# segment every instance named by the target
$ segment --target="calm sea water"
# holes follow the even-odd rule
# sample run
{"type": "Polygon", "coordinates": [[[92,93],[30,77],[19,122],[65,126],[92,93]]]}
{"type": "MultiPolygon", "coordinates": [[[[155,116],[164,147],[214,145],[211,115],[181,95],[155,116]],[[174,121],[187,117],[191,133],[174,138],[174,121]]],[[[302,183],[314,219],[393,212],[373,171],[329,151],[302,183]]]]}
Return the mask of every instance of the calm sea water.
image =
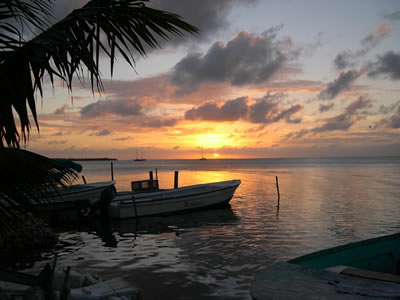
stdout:
{"type": "MultiPolygon", "coordinates": [[[[152,160],[140,162],[128,161],[114,161],[113,166],[117,189],[121,191],[130,189],[130,181],[148,178],[148,171],[156,169],[161,188],[173,188],[174,170],[179,170],[179,186],[241,178],[242,183],[232,199],[230,208],[209,210],[174,216],[142,218],[137,225],[135,220],[96,222],[77,228],[64,229],[60,234],[60,243],[55,249],[41,254],[33,263],[19,267],[30,272],[37,272],[57,253],[59,267],[70,265],[73,270],[83,273],[97,273],[105,279],[120,276],[141,288],[145,299],[250,299],[249,286],[255,273],[280,260],[285,260],[317,250],[345,243],[400,231],[400,158],[309,158],[305,159],[260,159],[238,160],[152,160]],[[275,176],[278,176],[281,198],[278,210],[275,176]]],[[[111,176],[109,160],[81,162],[84,168],[82,173],[88,182],[109,180],[111,176]]]]}

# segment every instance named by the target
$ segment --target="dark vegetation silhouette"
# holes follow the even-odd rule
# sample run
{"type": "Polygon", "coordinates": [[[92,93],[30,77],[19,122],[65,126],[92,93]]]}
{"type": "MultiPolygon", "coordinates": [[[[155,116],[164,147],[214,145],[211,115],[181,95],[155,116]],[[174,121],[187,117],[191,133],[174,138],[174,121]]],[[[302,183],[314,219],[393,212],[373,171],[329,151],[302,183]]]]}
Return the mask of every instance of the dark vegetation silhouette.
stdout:
{"type": "Polygon", "coordinates": [[[0,249],[2,242],[22,219],[24,214],[31,211],[35,202],[43,201],[49,189],[69,184],[77,177],[77,173],[49,158],[21,149],[21,145],[28,144],[32,121],[39,132],[39,122],[36,110],[36,97],[43,98],[43,87],[45,79],[54,86],[55,80],[63,82],[71,93],[76,79],[83,83],[85,75],[89,78],[93,93],[103,91],[99,62],[101,56],[108,56],[112,75],[116,56],[122,56],[129,65],[135,67],[135,55],[146,56],[147,49],[160,48],[157,39],[170,39],[172,35],[195,34],[199,32],[197,28],[185,22],[176,14],[150,8],[145,5],[149,1],[127,0],[91,0],[81,8],[74,10],[63,19],[53,24],[54,0],[2,0],[0,5],[0,175],[0,249]],[[20,208],[18,212],[10,209],[10,205],[16,205],[20,208]]]}

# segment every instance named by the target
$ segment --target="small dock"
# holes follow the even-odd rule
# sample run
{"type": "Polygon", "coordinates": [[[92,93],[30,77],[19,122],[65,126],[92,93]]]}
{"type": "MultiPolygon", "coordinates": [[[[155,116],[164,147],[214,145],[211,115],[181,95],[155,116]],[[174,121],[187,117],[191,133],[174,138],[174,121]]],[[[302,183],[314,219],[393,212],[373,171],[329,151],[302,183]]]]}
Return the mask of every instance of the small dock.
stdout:
{"type": "Polygon", "coordinates": [[[389,274],[392,280],[387,280],[387,275],[384,279],[372,278],[369,276],[360,275],[360,272],[351,272],[352,276],[325,269],[324,270],[302,266],[285,262],[281,262],[271,266],[256,275],[250,287],[250,294],[254,300],[281,299],[293,300],[296,299],[322,299],[326,300],[335,299],[341,300],[348,299],[362,300],[371,299],[400,299],[400,284],[395,282],[400,276],[389,274]]]}

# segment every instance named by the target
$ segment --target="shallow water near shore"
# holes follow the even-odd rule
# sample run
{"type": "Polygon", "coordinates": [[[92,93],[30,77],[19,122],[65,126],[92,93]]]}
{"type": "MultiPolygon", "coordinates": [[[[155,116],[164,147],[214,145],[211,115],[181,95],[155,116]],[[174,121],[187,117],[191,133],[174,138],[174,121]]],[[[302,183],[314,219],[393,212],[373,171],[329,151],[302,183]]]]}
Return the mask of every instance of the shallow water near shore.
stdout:
{"type": "MultiPolygon", "coordinates": [[[[330,158],[314,159],[297,159],[205,160],[151,160],[139,162],[129,161],[112,161],[117,190],[130,190],[130,181],[148,178],[148,171],[156,169],[161,188],[173,188],[174,170],[179,170],[179,186],[241,178],[242,183],[231,200],[229,208],[205,210],[167,217],[152,217],[120,221],[114,220],[94,220],[84,225],[60,229],[60,244],[31,261],[15,264],[18,269],[37,274],[57,253],[59,267],[71,266],[74,272],[98,274],[105,279],[122,277],[140,288],[145,299],[250,299],[249,286],[255,273],[274,263],[328,247],[400,231],[400,158],[330,158]],[[279,177],[280,203],[278,208],[275,176],[279,177]]],[[[88,182],[110,180],[110,161],[82,161],[84,176],[88,182]]]]}

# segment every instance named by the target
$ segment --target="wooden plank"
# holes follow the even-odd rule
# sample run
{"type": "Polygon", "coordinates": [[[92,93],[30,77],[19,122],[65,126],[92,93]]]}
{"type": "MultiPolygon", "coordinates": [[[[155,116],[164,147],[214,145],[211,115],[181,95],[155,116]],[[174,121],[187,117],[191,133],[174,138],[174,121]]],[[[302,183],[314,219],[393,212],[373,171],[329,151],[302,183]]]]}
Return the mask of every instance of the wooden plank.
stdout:
{"type": "Polygon", "coordinates": [[[396,283],[400,283],[400,276],[395,274],[386,273],[370,271],[371,270],[366,270],[354,268],[347,268],[343,270],[342,269],[341,274],[342,274],[360,277],[363,278],[372,279],[376,280],[392,282],[396,283]]]}

